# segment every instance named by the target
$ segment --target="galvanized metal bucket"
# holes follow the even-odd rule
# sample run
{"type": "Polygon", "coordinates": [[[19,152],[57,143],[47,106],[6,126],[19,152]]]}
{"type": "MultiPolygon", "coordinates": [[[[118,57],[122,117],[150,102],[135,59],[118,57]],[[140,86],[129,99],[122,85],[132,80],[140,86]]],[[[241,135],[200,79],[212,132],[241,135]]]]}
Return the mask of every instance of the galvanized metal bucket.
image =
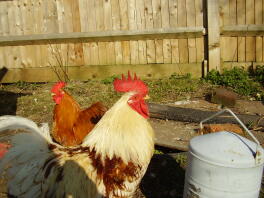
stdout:
{"type": "Polygon", "coordinates": [[[195,137],[190,142],[188,156],[188,163],[185,177],[184,194],[184,198],[258,198],[262,179],[264,160],[263,159],[264,152],[258,140],[254,136],[230,109],[225,109],[204,120],[200,124],[202,128],[202,123],[226,111],[233,115],[234,117],[252,138],[254,142],[235,133],[224,131],[195,137]]]}

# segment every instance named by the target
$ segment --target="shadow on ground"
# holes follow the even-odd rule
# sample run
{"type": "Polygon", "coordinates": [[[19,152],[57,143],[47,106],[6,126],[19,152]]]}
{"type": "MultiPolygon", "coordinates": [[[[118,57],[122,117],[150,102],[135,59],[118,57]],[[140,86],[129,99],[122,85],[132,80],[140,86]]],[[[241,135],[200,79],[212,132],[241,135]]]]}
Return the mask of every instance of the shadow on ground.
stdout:
{"type": "MultiPolygon", "coordinates": [[[[22,96],[22,94],[12,93],[14,92],[2,91],[0,89],[0,116],[3,115],[14,115],[16,114],[17,106],[17,98],[21,96],[22,96]]],[[[0,69],[0,83],[1,81],[7,72],[9,70],[5,67],[4,67],[0,69]]]]}
{"type": "Polygon", "coordinates": [[[147,198],[181,198],[183,193],[185,172],[183,168],[177,163],[175,159],[168,155],[154,155],[149,166],[147,171],[141,183],[140,188],[143,195],[147,198]]]}
{"type": "Polygon", "coordinates": [[[17,93],[16,93],[5,91],[1,91],[0,89],[0,116],[3,115],[16,115],[17,105],[17,99],[22,96],[27,95],[29,94],[17,93]]]}

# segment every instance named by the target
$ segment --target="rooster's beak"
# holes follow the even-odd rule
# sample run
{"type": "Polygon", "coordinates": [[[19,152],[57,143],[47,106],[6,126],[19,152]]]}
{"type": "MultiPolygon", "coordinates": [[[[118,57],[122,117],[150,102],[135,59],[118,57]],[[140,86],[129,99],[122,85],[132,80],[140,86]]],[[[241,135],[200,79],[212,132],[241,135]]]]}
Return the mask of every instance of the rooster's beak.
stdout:
{"type": "Polygon", "coordinates": [[[146,100],[150,99],[149,95],[146,95],[144,98],[144,100],[146,100]]]}
{"type": "Polygon", "coordinates": [[[51,93],[51,96],[55,96],[56,94],[55,93],[51,93]]]}

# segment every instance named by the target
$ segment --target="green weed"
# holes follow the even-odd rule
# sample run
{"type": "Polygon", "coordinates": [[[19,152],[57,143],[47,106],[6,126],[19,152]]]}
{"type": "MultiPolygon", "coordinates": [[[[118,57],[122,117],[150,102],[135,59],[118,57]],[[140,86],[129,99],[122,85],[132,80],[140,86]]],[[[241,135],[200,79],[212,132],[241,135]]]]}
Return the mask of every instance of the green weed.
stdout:
{"type": "Polygon", "coordinates": [[[260,66],[259,64],[253,71],[253,68],[250,72],[251,77],[263,85],[264,85],[264,65],[260,66]]]}
{"type": "MultiPolygon", "coordinates": [[[[210,71],[206,77],[205,76],[205,80],[211,82],[212,84],[219,85],[232,88],[234,91],[241,95],[248,96],[252,96],[259,100],[261,100],[263,96],[264,91],[263,90],[263,86],[258,82],[254,79],[255,77],[251,75],[250,77],[250,73],[246,71],[243,68],[235,67],[234,68],[229,70],[225,69],[221,75],[219,71],[214,70],[210,71]]],[[[258,72],[260,72],[259,69],[258,72]]]]}
{"type": "Polygon", "coordinates": [[[113,76],[106,78],[100,81],[104,84],[112,84],[115,79],[120,77],[118,76],[120,75],[113,75],[113,76]]]}
{"type": "Polygon", "coordinates": [[[145,81],[148,85],[150,92],[150,96],[152,101],[155,102],[159,102],[164,103],[173,102],[177,100],[185,98],[187,94],[191,95],[195,93],[197,90],[202,84],[200,80],[198,79],[192,79],[190,75],[185,75],[183,76],[181,75],[174,74],[169,77],[165,77],[160,79],[154,79],[145,81]]]}

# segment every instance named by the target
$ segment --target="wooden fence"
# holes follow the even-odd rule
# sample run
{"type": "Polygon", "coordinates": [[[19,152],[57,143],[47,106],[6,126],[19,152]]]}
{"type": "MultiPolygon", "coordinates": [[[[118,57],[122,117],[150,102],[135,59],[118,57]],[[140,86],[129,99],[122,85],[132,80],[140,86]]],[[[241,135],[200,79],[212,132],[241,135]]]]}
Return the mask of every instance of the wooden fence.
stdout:
{"type": "Polygon", "coordinates": [[[263,11],[264,0],[0,0],[0,69],[0,78],[1,82],[28,81],[47,81],[56,80],[56,76],[51,66],[66,65],[69,77],[73,79],[86,80],[90,78],[103,78],[118,73],[125,72],[129,69],[137,72],[140,76],[149,77],[159,77],[177,72],[181,74],[186,73],[191,73],[195,76],[200,76],[209,69],[219,69],[236,65],[248,66],[264,62],[264,26],[264,15],[263,11]]]}

